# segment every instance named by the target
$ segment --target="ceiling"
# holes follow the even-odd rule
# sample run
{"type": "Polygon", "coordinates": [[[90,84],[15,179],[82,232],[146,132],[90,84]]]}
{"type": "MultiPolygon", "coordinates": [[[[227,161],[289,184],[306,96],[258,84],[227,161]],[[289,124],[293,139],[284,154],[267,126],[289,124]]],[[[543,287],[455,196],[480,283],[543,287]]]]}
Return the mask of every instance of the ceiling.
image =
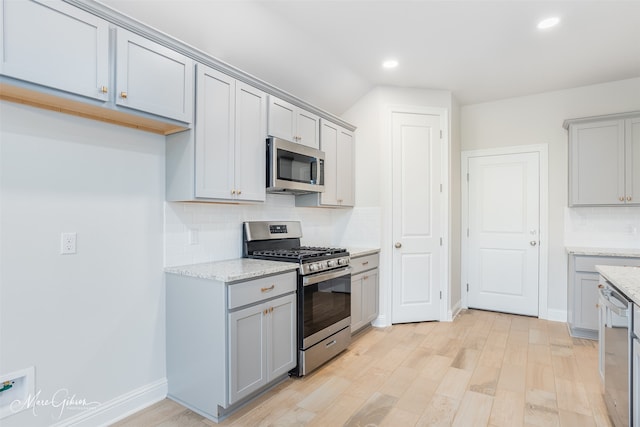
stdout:
{"type": "Polygon", "coordinates": [[[495,1],[365,0],[101,0],[105,4],[183,41],[209,54],[336,115],[340,115],[372,88],[379,85],[448,90],[464,105],[629,78],[640,77],[640,0],[614,1],[609,0],[537,1],[511,0],[495,1]],[[562,22],[556,27],[543,31],[536,29],[537,21],[552,15],[559,16],[562,22]],[[400,62],[394,70],[382,70],[381,62],[391,56],[400,62]]]}

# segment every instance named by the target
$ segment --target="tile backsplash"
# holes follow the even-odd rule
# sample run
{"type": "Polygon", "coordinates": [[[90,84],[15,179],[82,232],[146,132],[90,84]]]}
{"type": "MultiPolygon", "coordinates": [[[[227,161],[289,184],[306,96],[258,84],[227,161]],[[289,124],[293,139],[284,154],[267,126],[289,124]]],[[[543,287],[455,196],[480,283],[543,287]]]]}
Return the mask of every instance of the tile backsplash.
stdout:
{"type": "Polygon", "coordinates": [[[581,207],[579,208],[565,208],[565,246],[618,248],[640,248],[640,207],[581,207]]]}
{"type": "Polygon", "coordinates": [[[265,203],[257,204],[180,203],[165,203],[165,266],[173,266],[238,258],[242,256],[242,221],[277,220],[301,220],[303,233],[302,244],[309,245],[378,247],[379,241],[380,219],[379,208],[364,208],[342,209],[296,207],[294,196],[268,194],[265,203]]]}

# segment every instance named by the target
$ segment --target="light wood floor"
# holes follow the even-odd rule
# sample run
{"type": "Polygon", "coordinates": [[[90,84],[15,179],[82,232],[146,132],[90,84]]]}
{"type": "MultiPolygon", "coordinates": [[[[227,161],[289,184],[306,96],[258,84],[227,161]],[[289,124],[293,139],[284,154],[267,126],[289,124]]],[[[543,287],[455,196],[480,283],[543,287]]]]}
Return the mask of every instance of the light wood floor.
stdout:
{"type": "MultiPolygon", "coordinates": [[[[355,337],[347,352],[307,377],[288,379],[217,425],[224,426],[448,426],[611,426],[603,400],[598,368],[597,342],[570,338],[565,324],[519,316],[465,309],[453,322],[433,322],[397,325],[383,329],[372,328],[355,337]]],[[[165,400],[116,424],[118,427],[175,426],[203,427],[216,424],[169,400],[165,400]]]]}

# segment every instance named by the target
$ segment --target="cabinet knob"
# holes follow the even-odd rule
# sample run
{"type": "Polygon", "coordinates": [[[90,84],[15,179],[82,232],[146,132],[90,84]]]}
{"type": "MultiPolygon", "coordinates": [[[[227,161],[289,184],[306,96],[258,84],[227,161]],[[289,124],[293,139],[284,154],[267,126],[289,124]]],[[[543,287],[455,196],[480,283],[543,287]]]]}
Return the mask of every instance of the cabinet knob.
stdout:
{"type": "Polygon", "coordinates": [[[126,99],[128,95],[126,91],[122,91],[120,94],[121,98],[126,99]]]}
{"type": "Polygon", "coordinates": [[[237,195],[240,195],[242,193],[241,190],[237,190],[237,195]]]}
{"type": "Polygon", "coordinates": [[[106,94],[108,91],[108,90],[107,86],[101,86],[100,90],[101,92],[106,94]]]}
{"type": "Polygon", "coordinates": [[[628,201],[632,201],[632,196],[627,196],[626,200],[628,201]]]}
{"type": "Polygon", "coordinates": [[[530,245],[532,246],[536,246],[537,245],[537,241],[530,241],[530,245]]]}
{"type": "Polygon", "coordinates": [[[398,249],[402,247],[402,244],[399,242],[395,243],[395,248],[399,248],[398,249]]]}
{"type": "Polygon", "coordinates": [[[236,194],[236,190],[231,190],[231,194],[234,195],[236,194]]]}
{"type": "Polygon", "coordinates": [[[624,202],[625,199],[624,196],[620,196],[619,199],[619,201],[624,202]]]}

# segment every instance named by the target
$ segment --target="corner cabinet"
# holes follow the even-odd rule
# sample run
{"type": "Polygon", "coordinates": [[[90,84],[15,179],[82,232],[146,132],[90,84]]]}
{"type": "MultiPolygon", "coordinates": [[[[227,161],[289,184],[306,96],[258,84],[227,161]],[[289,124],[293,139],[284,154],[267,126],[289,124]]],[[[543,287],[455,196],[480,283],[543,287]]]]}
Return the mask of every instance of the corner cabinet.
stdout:
{"type": "Polygon", "coordinates": [[[296,206],[353,207],[355,203],[354,190],[354,133],[325,119],[320,120],[320,149],[325,153],[324,172],[324,192],[307,194],[296,196],[296,206]]]}
{"type": "Polygon", "coordinates": [[[166,277],[167,361],[168,397],[217,422],[244,403],[278,381],[287,377],[289,371],[296,366],[296,272],[293,271],[241,282],[224,283],[220,281],[168,273],[166,277]]]}
{"type": "Polygon", "coordinates": [[[569,131],[569,206],[626,205],[640,205],[640,112],[584,119],[569,120],[564,123],[569,131]]]}
{"type": "Polygon", "coordinates": [[[352,271],[351,288],[351,333],[354,333],[370,325],[372,321],[376,319],[378,315],[379,275],[379,253],[369,254],[369,255],[352,257],[351,262],[352,271]]]}
{"type": "Polygon", "coordinates": [[[316,115],[290,103],[273,96],[269,96],[268,119],[268,135],[284,139],[288,141],[299,143],[314,148],[319,148],[319,124],[320,118],[316,115]]]}
{"type": "Polygon", "coordinates": [[[640,266],[640,258],[633,257],[601,256],[574,254],[569,254],[568,293],[568,324],[571,336],[598,340],[600,311],[598,307],[599,291],[599,274],[596,270],[595,265],[634,266],[640,266]]]}
{"type": "Polygon", "coordinates": [[[2,0],[0,4],[0,17],[3,27],[0,33],[0,99],[6,100],[163,134],[169,134],[187,129],[193,120],[192,114],[194,93],[192,60],[179,53],[110,23],[90,13],[59,0],[2,0]]]}
{"type": "Polygon", "coordinates": [[[196,124],[194,130],[169,136],[167,140],[166,155],[167,190],[166,195],[168,201],[246,201],[261,202],[265,200],[266,188],[265,177],[266,160],[265,156],[266,138],[266,94],[261,91],[207,66],[197,64],[196,81],[198,92],[196,96],[196,124]]]}

